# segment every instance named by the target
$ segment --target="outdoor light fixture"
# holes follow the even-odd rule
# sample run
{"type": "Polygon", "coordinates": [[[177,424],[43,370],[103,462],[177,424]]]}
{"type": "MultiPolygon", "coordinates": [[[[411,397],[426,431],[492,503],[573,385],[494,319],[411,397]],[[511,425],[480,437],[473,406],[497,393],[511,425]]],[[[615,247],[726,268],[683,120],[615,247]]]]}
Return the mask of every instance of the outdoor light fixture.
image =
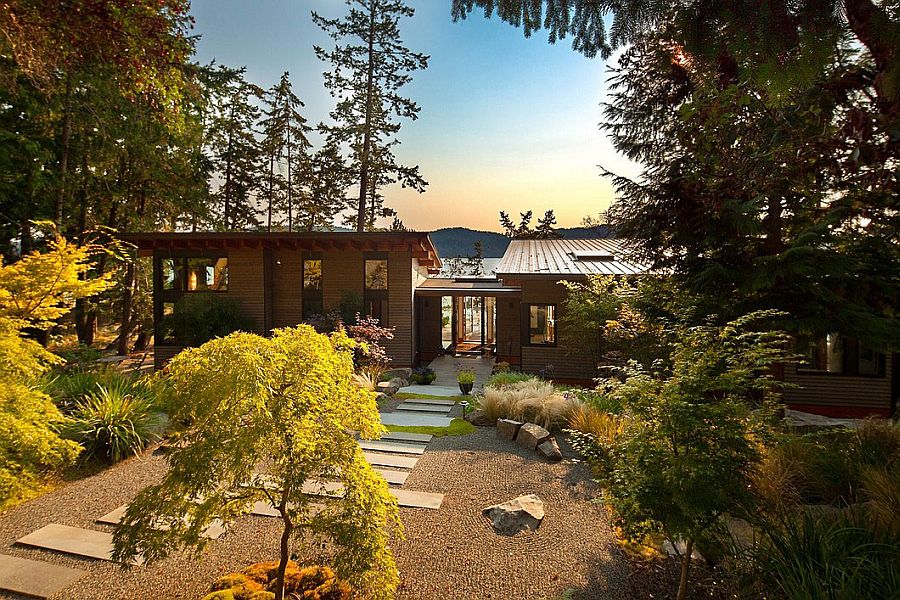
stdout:
{"type": "Polygon", "coordinates": [[[461,407],[462,405],[463,419],[465,419],[467,410],[469,403],[466,401],[461,401],[460,403],[461,407]]]}

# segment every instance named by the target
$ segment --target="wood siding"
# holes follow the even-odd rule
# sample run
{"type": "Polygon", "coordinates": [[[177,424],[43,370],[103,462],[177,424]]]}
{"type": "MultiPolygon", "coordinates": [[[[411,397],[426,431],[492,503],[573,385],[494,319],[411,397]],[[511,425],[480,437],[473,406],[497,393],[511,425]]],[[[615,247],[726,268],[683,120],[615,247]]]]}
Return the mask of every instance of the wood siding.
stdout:
{"type": "MultiPolygon", "coordinates": [[[[412,255],[410,251],[388,252],[388,325],[394,328],[394,338],[385,342],[384,346],[388,354],[392,359],[392,367],[408,367],[413,366],[413,323],[413,271],[411,267],[412,255]]],[[[363,265],[361,258],[357,268],[361,281],[363,265]]]]}
{"type": "Polygon", "coordinates": [[[520,319],[521,309],[521,297],[500,296],[496,298],[496,361],[504,361],[514,365],[521,365],[521,323],[520,319]]]}
{"type": "Polygon", "coordinates": [[[525,306],[529,304],[556,304],[557,333],[557,346],[530,346],[525,343],[521,346],[522,353],[521,371],[535,373],[552,364],[554,378],[577,381],[588,381],[596,377],[596,366],[591,358],[565,347],[561,342],[561,328],[560,321],[564,311],[563,303],[567,296],[567,291],[564,286],[555,281],[522,279],[521,283],[522,291],[519,327],[523,326],[525,306]]]}
{"type": "Polygon", "coordinates": [[[302,321],[302,251],[277,250],[273,254],[273,288],[272,293],[273,315],[273,328],[293,327],[302,321]]]}
{"type": "Polygon", "coordinates": [[[264,293],[264,276],[263,251],[252,249],[228,250],[228,286],[227,297],[238,302],[247,316],[254,324],[253,332],[262,335],[266,334],[266,301],[264,293]]]}
{"type": "Polygon", "coordinates": [[[322,253],[323,303],[325,310],[338,309],[346,294],[351,293],[356,296],[356,300],[361,303],[363,299],[364,278],[363,273],[363,253],[359,251],[331,251],[322,253]]]}
{"type": "Polygon", "coordinates": [[[888,356],[885,367],[885,377],[857,376],[798,372],[796,364],[785,365],[784,380],[800,387],[786,389],[783,394],[785,403],[800,409],[834,415],[862,416],[867,413],[890,415],[894,361],[888,356]]]}
{"type": "Polygon", "coordinates": [[[182,346],[168,345],[155,345],[153,351],[154,369],[159,370],[165,367],[165,366],[173,357],[184,349],[182,346]]]}

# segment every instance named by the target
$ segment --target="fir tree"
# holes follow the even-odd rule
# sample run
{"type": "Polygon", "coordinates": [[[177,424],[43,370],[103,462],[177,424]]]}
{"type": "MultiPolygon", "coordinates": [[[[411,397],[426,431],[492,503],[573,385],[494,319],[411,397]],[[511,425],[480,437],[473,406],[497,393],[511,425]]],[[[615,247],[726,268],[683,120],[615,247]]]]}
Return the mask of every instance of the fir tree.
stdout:
{"type": "Polygon", "coordinates": [[[346,191],[352,183],[352,175],[346,165],[336,145],[326,142],[325,146],[311,157],[308,168],[304,172],[306,176],[305,192],[299,196],[297,228],[309,232],[317,229],[328,229],[332,227],[335,216],[343,210],[347,204],[346,191]]]}
{"type": "Polygon", "coordinates": [[[412,80],[410,73],[427,67],[427,56],[413,52],[404,46],[400,37],[399,22],[401,17],[412,17],[415,11],[401,0],[346,0],[350,11],[341,19],[327,19],[313,12],[313,20],[336,41],[337,45],[331,52],[317,46],[314,50],[320,59],[331,63],[334,69],[324,74],[326,86],[338,102],[331,116],[335,124],[325,129],[331,143],[337,146],[349,146],[351,153],[350,166],[358,183],[358,197],[352,207],[356,214],[351,220],[359,231],[374,227],[375,218],[389,214],[382,209],[383,199],[379,190],[395,181],[422,192],[427,184],[419,174],[418,167],[405,167],[397,164],[392,149],[400,141],[395,137],[400,128],[399,118],[416,120],[420,108],[415,102],[400,95],[400,89],[412,80]]]}
{"type": "Polygon", "coordinates": [[[518,225],[514,223],[507,213],[500,211],[500,224],[504,229],[506,235],[512,239],[552,239],[560,237],[560,236],[553,227],[556,223],[555,212],[551,209],[546,211],[543,217],[538,220],[538,225],[534,228],[531,227],[531,222],[533,218],[533,211],[530,210],[520,214],[520,221],[518,225]]]}

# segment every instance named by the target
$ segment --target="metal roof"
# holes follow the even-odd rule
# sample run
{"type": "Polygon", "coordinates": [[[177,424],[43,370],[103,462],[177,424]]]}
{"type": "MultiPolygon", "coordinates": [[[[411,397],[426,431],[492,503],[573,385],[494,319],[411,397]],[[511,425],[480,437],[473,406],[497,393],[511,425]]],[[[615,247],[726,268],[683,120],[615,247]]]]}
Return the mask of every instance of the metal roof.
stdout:
{"type": "Polygon", "coordinates": [[[535,240],[512,240],[496,269],[497,276],[544,277],[580,277],[588,275],[633,275],[645,273],[649,270],[647,266],[628,260],[628,241],[622,239],[605,238],[601,239],[557,239],[535,240]]]}

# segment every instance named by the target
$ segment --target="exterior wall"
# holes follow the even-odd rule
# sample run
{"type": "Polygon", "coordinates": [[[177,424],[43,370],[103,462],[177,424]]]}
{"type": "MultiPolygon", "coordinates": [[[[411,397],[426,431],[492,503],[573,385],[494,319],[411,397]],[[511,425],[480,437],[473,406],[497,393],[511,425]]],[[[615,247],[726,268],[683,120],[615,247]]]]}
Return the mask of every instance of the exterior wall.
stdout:
{"type": "Polygon", "coordinates": [[[524,338],[521,348],[521,371],[535,373],[549,365],[553,365],[553,377],[557,379],[577,381],[588,381],[596,377],[596,366],[591,359],[565,347],[562,342],[563,332],[559,323],[564,312],[563,302],[568,294],[565,287],[552,280],[534,280],[522,279],[521,284],[522,290],[519,331],[523,331],[525,304],[555,304],[557,308],[557,346],[529,346],[524,338]]]}
{"type": "Polygon", "coordinates": [[[504,361],[516,366],[521,364],[521,323],[520,319],[521,311],[521,297],[498,296],[496,300],[496,360],[500,362],[504,361]]]}
{"type": "Polygon", "coordinates": [[[323,284],[323,303],[325,310],[338,309],[345,294],[352,293],[362,303],[364,282],[363,265],[363,253],[359,251],[331,251],[322,253],[323,284]]]}
{"type": "Polygon", "coordinates": [[[159,370],[165,367],[170,359],[183,350],[183,347],[179,346],[165,345],[154,345],[154,370],[159,370]]]}
{"type": "MultiPolygon", "coordinates": [[[[388,326],[394,327],[394,339],[385,341],[384,346],[388,354],[392,359],[392,367],[411,367],[414,361],[413,348],[414,343],[413,296],[413,273],[410,268],[412,256],[410,251],[388,253],[388,326]]],[[[363,263],[361,258],[356,268],[362,281],[363,263]]]]}
{"type": "Polygon", "coordinates": [[[266,334],[266,300],[263,292],[264,288],[264,274],[265,270],[262,250],[254,249],[228,250],[228,286],[227,297],[237,301],[241,306],[246,314],[254,323],[253,332],[262,335],[266,334]]]}
{"type": "Polygon", "coordinates": [[[889,354],[886,361],[884,377],[862,376],[848,376],[836,374],[799,373],[795,364],[785,365],[784,380],[799,387],[786,389],[783,394],[784,402],[794,409],[831,416],[861,417],[871,414],[890,416],[891,408],[892,382],[896,365],[889,354]]]}
{"type": "Polygon", "coordinates": [[[301,322],[302,318],[302,251],[280,250],[273,253],[272,297],[273,315],[272,328],[281,328],[294,326],[301,322]]]}

